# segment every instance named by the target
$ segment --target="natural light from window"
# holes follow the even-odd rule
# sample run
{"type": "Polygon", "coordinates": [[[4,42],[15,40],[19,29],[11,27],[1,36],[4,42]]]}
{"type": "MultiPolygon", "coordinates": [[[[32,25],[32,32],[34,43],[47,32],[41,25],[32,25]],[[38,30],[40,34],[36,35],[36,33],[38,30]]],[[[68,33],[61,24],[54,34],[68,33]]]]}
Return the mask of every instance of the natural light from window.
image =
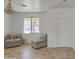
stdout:
{"type": "Polygon", "coordinates": [[[35,17],[30,17],[28,18],[24,18],[24,33],[39,33],[39,19],[41,18],[35,17]]]}

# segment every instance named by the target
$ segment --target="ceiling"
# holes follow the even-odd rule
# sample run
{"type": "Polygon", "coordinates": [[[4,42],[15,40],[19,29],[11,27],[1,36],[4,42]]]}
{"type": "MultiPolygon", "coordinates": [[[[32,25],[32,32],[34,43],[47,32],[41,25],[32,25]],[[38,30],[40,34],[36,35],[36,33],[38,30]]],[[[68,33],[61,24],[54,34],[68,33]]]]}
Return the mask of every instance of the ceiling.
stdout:
{"type": "MultiPolygon", "coordinates": [[[[11,0],[12,4],[13,10],[17,12],[40,12],[45,11],[51,8],[70,8],[74,7],[75,2],[73,1],[75,0],[11,0]]],[[[4,0],[4,5],[5,7],[8,2],[8,0],[4,0]]]]}

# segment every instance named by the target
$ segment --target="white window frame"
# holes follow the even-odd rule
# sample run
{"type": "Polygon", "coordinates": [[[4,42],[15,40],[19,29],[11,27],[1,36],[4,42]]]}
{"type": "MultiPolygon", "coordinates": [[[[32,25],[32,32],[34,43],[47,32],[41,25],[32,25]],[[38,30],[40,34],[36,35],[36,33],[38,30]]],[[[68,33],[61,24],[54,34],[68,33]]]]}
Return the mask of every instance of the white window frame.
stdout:
{"type": "MultiPolygon", "coordinates": [[[[24,32],[26,31],[23,31],[25,35],[26,34],[36,33],[40,33],[40,29],[39,27],[39,32],[32,32],[32,18],[39,18],[39,24],[40,22],[40,18],[38,17],[24,17],[23,19],[25,22],[24,18],[31,18],[31,32],[27,33],[24,32]]],[[[24,22],[22,23],[24,24],[24,22]]],[[[24,29],[24,25],[23,26],[24,29]]],[[[39,26],[40,28],[40,25],[39,26]]]]}

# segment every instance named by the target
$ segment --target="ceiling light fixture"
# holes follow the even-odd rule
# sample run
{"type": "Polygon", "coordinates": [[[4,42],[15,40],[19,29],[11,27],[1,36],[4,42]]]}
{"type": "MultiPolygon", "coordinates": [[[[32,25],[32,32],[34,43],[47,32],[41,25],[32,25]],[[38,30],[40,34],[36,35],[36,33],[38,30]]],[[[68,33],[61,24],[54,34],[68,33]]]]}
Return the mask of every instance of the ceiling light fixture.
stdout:
{"type": "Polygon", "coordinates": [[[20,6],[27,7],[27,5],[23,4],[20,6]]]}
{"type": "Polygon", "coordinates": [[[63,1],[65,2],[66,0],[63,1]]]}

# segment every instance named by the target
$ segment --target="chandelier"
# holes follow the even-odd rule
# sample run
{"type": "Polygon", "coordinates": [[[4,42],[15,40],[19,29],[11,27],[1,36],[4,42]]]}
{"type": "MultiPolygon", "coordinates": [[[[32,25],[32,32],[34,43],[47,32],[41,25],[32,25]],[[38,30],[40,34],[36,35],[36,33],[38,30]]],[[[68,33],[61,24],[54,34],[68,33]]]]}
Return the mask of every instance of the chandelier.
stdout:
{"type": "Polygon", "coordinates": [[[4,9],[4,12],[8,14],[12,14],[14,12],[12,8],[11,1],[12,0],[8,0],[8,3],[4,9]]]}

